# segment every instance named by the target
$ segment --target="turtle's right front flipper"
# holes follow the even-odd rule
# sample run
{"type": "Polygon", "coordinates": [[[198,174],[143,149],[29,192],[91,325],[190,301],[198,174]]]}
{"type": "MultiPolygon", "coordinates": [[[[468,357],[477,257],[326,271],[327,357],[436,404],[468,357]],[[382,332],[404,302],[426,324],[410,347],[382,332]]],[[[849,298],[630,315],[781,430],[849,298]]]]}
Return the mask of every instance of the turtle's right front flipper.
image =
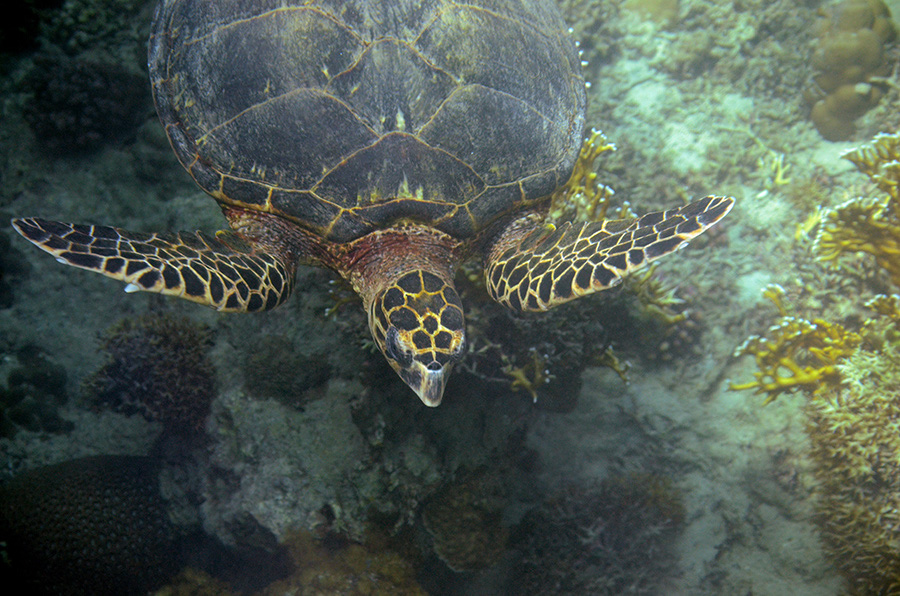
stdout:
{"type": "Polygon", "coordinates": [[[126,291],[148,291],[181,297],[223,311],[250,312],[274,308],[289,296],[293,282],[293,268],[275,255],[260,252],[231,232],[220,232],[214,237],[201,233],[163,234],[135,233],[112,227],[70,224],[37,218],[13,219],[12,224],[21,235],[63,263],[96,272],[127,283],[126,291]]]}

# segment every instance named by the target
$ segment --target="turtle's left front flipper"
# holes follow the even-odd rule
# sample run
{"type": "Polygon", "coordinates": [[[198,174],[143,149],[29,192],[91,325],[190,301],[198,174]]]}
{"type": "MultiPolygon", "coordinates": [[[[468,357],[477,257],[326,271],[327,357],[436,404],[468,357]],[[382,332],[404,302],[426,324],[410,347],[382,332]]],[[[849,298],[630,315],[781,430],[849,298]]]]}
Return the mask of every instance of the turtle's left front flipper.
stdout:
{"type": "Polygon", "coordinates": [[[527,311],[542,311],[587,294],[603,290],[618,284],[626,274],[647,263],[676,250],[723,218],[733,206],[734,198],[709,196],[682,207],[662,212],[649,213],[635,220],[615,220],[572,225],[568,222],[553,230],[537,228],[528,231],[514,224],[501,234],[488,255],[485,270],[488,291],[495,300],[514,310],[527,311]]]}
{"type": "Polygon", "coordinates": [[[274,308],[289,296],[293,282],[293,268],[276,255],[260,252],[231,232],[220,232],[214,237],[201,233],[163,234],[135,233],[112,227],[70,224],[37,218],[13,219],[12,224],[21,235],[63,263],[102,274],[127,283],[126,291],[147,291],[176,296],[206,305],[221,311],[251,312],[274,308]]]}

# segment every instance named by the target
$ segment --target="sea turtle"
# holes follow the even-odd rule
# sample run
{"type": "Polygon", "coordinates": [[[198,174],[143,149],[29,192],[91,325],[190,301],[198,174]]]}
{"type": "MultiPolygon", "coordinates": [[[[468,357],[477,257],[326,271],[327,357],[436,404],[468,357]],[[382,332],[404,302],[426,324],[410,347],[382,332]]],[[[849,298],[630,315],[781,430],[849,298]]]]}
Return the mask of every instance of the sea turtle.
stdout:
{"type": "Polygon", "coordinates": [[[364,301],[372,337],[392,367],[429,407],[439,405],[450,370],[466,351],[463,306],[452,281],[456,270],[465,259],[480,258],[491,297],[515,311],[540,311],[616,284],[631,270],[679,248],[728,214],[734,199],[709,196],[687,205],[633,219],[548,226],[544,221],[550,194],[569,178],[584,135],[586,96],[578,50],[553,0],[346,0],[163,0],[157,8],[149,44],[149,68],[156,108],[178,159],[199,185],[219,203],[232,229],[216,233],[146,234],[103,226],[77,225],[36,218],[14,219],[13,224],[24,237],[62,262],[127,282],[126,292],[142,290],[178,296],[224,311],[256,311],[274,308],[289,296],[298,263],[328,267],[347,279],[364,301]]]}

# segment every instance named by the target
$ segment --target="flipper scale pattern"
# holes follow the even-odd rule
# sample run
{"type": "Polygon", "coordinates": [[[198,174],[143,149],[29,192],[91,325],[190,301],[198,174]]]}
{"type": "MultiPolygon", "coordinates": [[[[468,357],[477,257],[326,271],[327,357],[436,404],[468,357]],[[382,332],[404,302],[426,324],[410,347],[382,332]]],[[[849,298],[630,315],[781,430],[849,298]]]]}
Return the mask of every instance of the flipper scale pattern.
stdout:
{"type": "Polygon", "coordinates": [[[89,270],[127,283],[126,291],[146,291],[179,297],[223,311],[252,312],[274,308],[289,296],[293,277],[283,262],[273,255],[256,252],[232,232],[218,232],[214,238],[204,233],[152,234],[133,232],[111,227],[73,224],[37,218],[13,219],[13,225],[20,234],[59,261],[83,269],[89,270]]]}
{"type": "Polygon", "coordinates": [[[723,218],[732,208],[734,201],[731,197],[708,196],[685,206],[661,212],[650,213],[633,220],[611,220],[578,224],[565,223],[554,230],[536,229],[515,244],[488,261],[485,270],[488,291],[494,299],[512,309],[522,311],[543,311],[576,298],[615,286],[630,272],[660,257],[675,251],[723,218]]]}

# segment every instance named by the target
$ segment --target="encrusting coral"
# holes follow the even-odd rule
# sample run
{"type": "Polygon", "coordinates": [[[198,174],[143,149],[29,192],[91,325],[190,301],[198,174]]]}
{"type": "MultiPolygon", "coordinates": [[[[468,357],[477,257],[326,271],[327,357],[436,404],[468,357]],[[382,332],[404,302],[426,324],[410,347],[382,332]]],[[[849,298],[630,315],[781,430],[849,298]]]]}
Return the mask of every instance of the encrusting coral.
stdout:
{"type": "Polygon", "coordinates": [[[824,26],[812,60],[816,73],[812,78],[812,83],[805,93],[806,101],[812,105],[811,119],[822,136],[827,140],[838,141],[848,139],[855,131],[855,120],[877,104],[884,94],[884,78],[891,73],[891,67],[884,55],[884,48],[896,38],[896,29],[890,18],[890,12],[882,0],[844,0],[823,10],[824,26]]]}
{"type": "MultiPolygon", "coordinates": [[[[817,494],[817,517],[826,550],[848,581],[852,594],[900,594],[900,377],[900,294],[879,294],[861,301],[873,314],[845,318],[842,325],[817,318],[812,322],[790,317],[781,292],[771,285],[766,292],[782,314],[782,322],[769,330],[769,338],[751,337],[737,352],[755,356],[759,370],[754,381],[730,386],[734,389],[751,389],[767,395],[767,403],[788,390],[801,390],[806,396],[805,408],[817,494]]],[[[871,145],[854,150],[845,155],[888,196],[878,198],[857,198],[824,213],[814,248],[821,259],[838,265],[842,255],[857,252],[869,253],[900,288],[900,218],[896,209],[900,179],[900,135],[878,135],[871,145]]],[[[838,267],[836,273],[850,273],[838,267]]],[[[867,288],[858,287],[863,296],[867,288]]]]}

